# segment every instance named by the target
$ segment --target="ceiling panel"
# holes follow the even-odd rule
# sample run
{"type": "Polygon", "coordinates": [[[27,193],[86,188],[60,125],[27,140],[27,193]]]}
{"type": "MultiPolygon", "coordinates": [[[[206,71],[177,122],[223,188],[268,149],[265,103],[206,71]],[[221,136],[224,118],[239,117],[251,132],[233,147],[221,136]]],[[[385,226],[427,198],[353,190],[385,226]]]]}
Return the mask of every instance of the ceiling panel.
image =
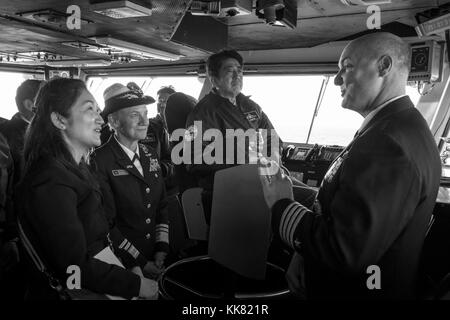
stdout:
{"type": "MultiPolygon", "coordinates": [[[[104,54],[73,49],[62,45],[61,42],[73,40],[91,42],[90,37],[110,35],[115,38],[158,49],[186,56],[186,60],[202,59],[211,51],[216,51],[221,48],[234,48],[238,50],[254,50],[307,47],[341,39],[367,30],[366,26],[367,14],[364,7],[351,7],[343,5],[340,0],[298,0],[297,28],[293,29],[269,26],[254,14],[219,19],[186,15],[192,0],[134,0],[152,7],[152,15],[148,17],[131,18],[119,20],[107,17],[93,12],[90,0],[0,0],[0,41],[1,51],[15,52],[21,50],[37,51],[42,50],[52,50],[64,55],[70,55],[81,58],[108,57],[104,54]],[[64,24],[46,23],[25,19],[20,13],[51,8],[64,13],[67,7],[75,3],[81,7],[81,17],[87,21],[80,30],[69,30],[64,24]],[[182,24],[182,20],[185,16],[190,18],[190,23],[182,24]],[[176,31],[178,41],[169,41],[176,31]],[[227,30],[219,33],[214,30],[221,30],[219,23],[227,30]],[[176,30],[180,24],[184,25],[182,30],[176,30]]],[[[414,15],[418,12],[450,3],[450,0],[393,0],[391,4],[380,6],[382,10],[381,19],[382,24],[398,22],[414,25],[414,15]]]]}

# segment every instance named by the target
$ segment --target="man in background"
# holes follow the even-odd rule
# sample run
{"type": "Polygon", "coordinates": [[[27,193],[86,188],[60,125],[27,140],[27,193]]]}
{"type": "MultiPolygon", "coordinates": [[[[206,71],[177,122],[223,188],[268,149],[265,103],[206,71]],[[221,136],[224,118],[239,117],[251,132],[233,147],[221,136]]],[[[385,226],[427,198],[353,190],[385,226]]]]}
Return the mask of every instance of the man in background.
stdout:
{"type": "Polygon", "coordinates": [[[24,142],[24,138],[26,130],[34,115],[34,99],[43,81],[30,79],[25,81],[18,87],[15,99],[18,111],[11,119],[0,126],[0,131],[5,137],[9,145],[14,164],[14,169],[13,184],[15,185],[19,180],[21,176],[22,159],[24,142]]]}
{"type": "Polygon", "coordinates": [[[169,190],[172,186],[170,184],[170,179],[173,175],[173,165],[171,160],[169,139],[167,130],[167,126],[165,118],[165,110],[168,97],[176,91],[172,86],[167,86],[159,89],[157,93],[157,115],[153,118],[149,118],[149,124],[146,138],[140,141],[140,142],[153,148],[157,153],[158,158],[160,162],[163,175],[166,179],[166,185],[169,190]]]}

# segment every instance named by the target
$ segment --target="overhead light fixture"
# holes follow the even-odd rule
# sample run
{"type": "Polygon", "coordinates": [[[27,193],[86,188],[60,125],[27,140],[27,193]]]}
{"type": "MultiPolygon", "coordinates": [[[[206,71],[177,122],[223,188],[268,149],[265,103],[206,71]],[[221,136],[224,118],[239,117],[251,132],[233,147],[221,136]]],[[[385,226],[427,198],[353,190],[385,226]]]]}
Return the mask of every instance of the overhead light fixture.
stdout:
{"type": "Polygon", "coordinates": [[[195,0],[191,2],[189,11],[192,15],[215,16],[222,18],[227,17],[231,17],[239,15],[246,15],[251,13],[252,9],[252,0],[231,0],[209,1],[202,0],[196,1],[195,0]]]}
{"type": "MultiPolygon", "coordinates": [[[[69,14],[51,9],[45,9],[41,10],[36,10],[34,11],[20,12],[16,14],[24,18],[36,21],[43,23],[47,23],[62,26],[66,26],[67,20],[69,14]]],[[[92,21],[82,18],[80,18],[82,25],[86,25],[92,21]]]]}
{"type": "Polygon", "coordinates": [[[45,51],[27,51],[25,52],[13,52],[15,53],[7,52],[0,52],[0,62],[7,62],[20,64],[41,65],[45,65],[46,61],[50,61],[71,60],[75,58],[72,56],[67,56],[45,51]]]}
{"type": "Polygon", "coordinates": [[[116,19],[132,18],[139,17],[151,16],[152,12],[152,9],[138,4],[132,1],[110,1],[108,2],[97,3],[91,5],[91,10],[97,13],[116,19]]]}
{"type": "Polygon", "coordinates": [[[341,1],[344,5],[351,6],[368,6],[373,5],[390,4],[391,2],[391,0],[341,0],[341,1]]]}
{"type": "Polygon", "coordinates": [[[7,63],[28,65],[32,65],[43,66],[45,65],[53,67],[84,67],[107,66],[111,65],[111,61],[107,59],[76,59],[72,57],[53,54],[54,53],[45,52],[39,51],[41,52],[24,52],[16,53],[0,52],[0,63],[7,63]]]}
{"type": "Polygon", "coordinates": [[[117,50],[122,54],[130,53],[135,54],[139,56],[144,58],[157,59],[169,61],[179,60],[183,55],[176,54],[161,50],[148,47],[125,41],[114,38],[107,36],[101,37],[92,37],[91,39],[96,41],[97,44],[105,45],[115,50],[117,50]]]}
{"type": "Polygon", "coordinates": [[[247,15],[251,13],[252,11],[252,5],[253,1],[251,0],[221,0],[221,5],[219,17],[230,17],[242,15],[247,15]]]}
{"type": "Polygon", "coordinates": [[[71,59],[69,60],[61,60],[47,61],[44,63],[48,66],[55,67],[100,67],[107,66],[111,65],[111,61],[103,59],[71,59]]]}
{"type": "Polygon", "coordinates": [[[38,66],[42,65],[42,62],[38,61],[31,60],[29,61],[19,61],[7,60],[7,58],[0,55],[0,64],[6,64],[23,65],[38,66]]]}
{"type": "Polygon", "coordinates": [[[220,15],[221,8],[221,2],[219,1],[192,1],[190,7],[190,13],[193,15],[216,16],[220,15]]]}
{"type": "Polygon", "coordinates": [[[100,46],[91,44],[86,42],[78,41],[64,41],[66,42],[61,42],[61,44],[67,46],[84,51],[97,51],[101,49],[101,47],[100,46]]]}
{"type": "Polygon", "coordinates": [[[20,63],[23,64],[35,64],[35,62],[40,62],[35,58],[30,55],[22,54],[23,53],[0,52],[0,62],[20,63]]]}
{"type": "Polygon", "coordinates": [[[58,77],[59,78],[74,78],[78,79],[79,78],[79,74],[78,70],[71,68],[70,69],[58,70],[50,69],[46,69],[45,72],[45,76],[46,80],[50,80],[50,79],[58,77]]]}
{"type": "Polygon", "coordinates": [[[268,25],[275,26],[279,26],[288,27],[292,29],[296,28],[297,22],[297,0],[257,0],[257,6],[256,15],[260,18],[265,20],[268,25]]]}

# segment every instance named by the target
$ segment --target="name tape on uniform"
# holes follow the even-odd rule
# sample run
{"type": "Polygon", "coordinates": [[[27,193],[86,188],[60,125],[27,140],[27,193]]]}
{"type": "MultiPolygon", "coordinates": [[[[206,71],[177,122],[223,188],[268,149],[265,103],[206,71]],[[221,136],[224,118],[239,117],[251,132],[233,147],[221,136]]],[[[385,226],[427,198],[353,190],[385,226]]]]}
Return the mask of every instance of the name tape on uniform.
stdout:
{"type": "Polygon", "coordinates": [[[129,175],[129,172],[125,170],[121,169],[117,169],[119,170],[112,170],[113,177],[114,176],[120,176],[129,175]]]}

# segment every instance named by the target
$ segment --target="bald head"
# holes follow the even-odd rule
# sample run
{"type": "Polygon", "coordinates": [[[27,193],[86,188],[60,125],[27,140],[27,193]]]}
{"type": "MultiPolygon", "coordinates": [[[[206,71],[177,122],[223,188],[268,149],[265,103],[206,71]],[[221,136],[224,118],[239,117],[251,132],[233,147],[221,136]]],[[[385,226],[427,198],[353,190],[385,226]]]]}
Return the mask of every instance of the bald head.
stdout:
{"type": "Polygon", "coordinates": [[[408,75],[410,67],[410,46],[403,40],[399,37],[393,34],[385,32],[379,32],[362,36],[351,42],[348,46],[355,50],[361,50],[369,58],[378,59],[384,56],[388,56],[392,58],[393,67],[396,72],[400,72],[404,75],[408,75]]]}
{"type": "Polygon", "coordinates": [[[356,111],[365,117],[370,112],[390,99],[400,96],[404,94],[410,66],[410,52],[409,45],[405,43],[402,39],[392,34],[383,32],[366,35],[356,39],[349,43],[342,52],[339,62],[339,71],[335,78],[335,84],[341,87],[342,103],[343,107],[356,111]]]}

